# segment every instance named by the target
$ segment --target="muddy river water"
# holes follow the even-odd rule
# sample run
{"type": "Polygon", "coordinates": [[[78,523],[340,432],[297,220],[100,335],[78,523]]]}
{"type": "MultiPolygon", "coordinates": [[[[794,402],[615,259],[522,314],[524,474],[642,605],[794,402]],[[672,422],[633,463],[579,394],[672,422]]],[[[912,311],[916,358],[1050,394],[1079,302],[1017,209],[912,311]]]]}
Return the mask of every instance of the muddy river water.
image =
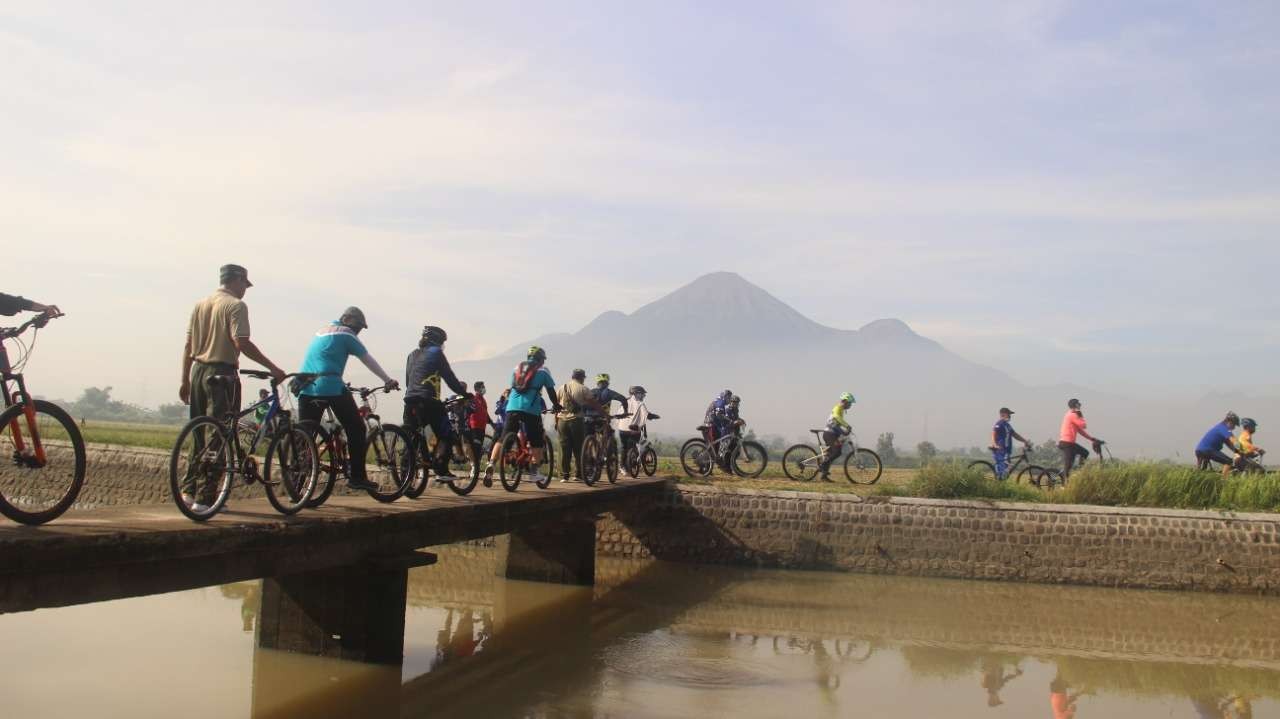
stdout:
{"type": "Polygon", "coordinates": [[[441,550],[439,564],[411,571],[403,666],[373,666],[282,653],[256,647],[259,581],[83,606],[0,616],[0,702],[5,717],[490,717],[523,716],[712,717],[1047,717],[1216,718],[1280,717],[1280,600],[1238,596],[1110,590],[800,572],[754,571],[659,563],[600,560],[596,587],[576,588],[495,579],[492,550],[458,546],[441,550]]]}

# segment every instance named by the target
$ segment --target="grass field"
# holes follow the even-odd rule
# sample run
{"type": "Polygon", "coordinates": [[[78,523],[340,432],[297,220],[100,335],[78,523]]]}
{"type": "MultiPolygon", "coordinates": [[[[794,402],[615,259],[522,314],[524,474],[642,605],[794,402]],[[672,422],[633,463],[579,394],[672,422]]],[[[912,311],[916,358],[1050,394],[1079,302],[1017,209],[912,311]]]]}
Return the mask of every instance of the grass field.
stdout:
{"type": "MultiPolygon", "coordinates": [[[[80,429],[86,442],[92,444],[110,444],[171,450],[181,425],[156,425],[88,420],[80,429]]],[[[65,438],[65,434],[59,431],[51,432],[44,428],[50,438],[65,438]]]]}

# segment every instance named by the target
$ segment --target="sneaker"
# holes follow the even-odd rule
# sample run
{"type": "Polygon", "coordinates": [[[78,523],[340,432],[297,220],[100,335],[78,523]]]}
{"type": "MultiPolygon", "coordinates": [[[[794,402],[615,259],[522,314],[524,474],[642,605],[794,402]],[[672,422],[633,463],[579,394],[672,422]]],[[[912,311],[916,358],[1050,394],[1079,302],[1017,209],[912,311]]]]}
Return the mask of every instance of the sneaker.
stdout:
{"type": "Polygon", "coordinates": [[[187,506],[193,513],[201,514],[209,511],[210,505],[205,504],[196,500],[192,495],[186,494],[182,494],[181,498],[185,506],[187,506]]]}
{"type": "Polygon", "coordinates": [[[492,487],[492,480],[494,471],[494,467],[492,463],[489,463],[484,470],[483,481],[484,486],[488,487],[492,487]]]}
{"type": "Polygon", "coordinates": [[[367,480],[360,481],[353,478],[348,480],[348,487],[355,490],[366,491],[377,491],[380,486],[367,480]]]}
{"type": "Polygon", "coordinates": [[[828,482],[832,482],[832,481],[828,473],[822,473],[819,478],[821,481],[828,482]]]}
{"type": "Polygon", "coordinates": [[[539,484],[547,482],[548,478],[536,471],[528,476],[527,481],[535,484],[539,484]]]}

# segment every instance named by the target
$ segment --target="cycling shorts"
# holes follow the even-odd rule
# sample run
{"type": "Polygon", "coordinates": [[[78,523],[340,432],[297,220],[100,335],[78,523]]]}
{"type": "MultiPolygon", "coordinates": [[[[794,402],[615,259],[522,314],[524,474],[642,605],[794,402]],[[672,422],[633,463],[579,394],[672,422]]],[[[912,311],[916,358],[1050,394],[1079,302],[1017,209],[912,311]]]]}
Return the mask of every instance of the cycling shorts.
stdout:
{"type": "Polygon", "coordinates": [[[431,398],[414,398],[406,400],[404,405],[403,420],[406,429],[413,433],[420,427],[429,426],[438,438],[445,440],[453,440],[453,429],[444,403],[437,399],[431,398]]]}
{"type": "Polygon", "coordinates": [[[540,448],[544,445],[544,439],[545,435],[541,416],[517,411],[508,411],[505,426],[505,434],[517,434],[523,427],[527,439],[531,447],[540,448]]]}

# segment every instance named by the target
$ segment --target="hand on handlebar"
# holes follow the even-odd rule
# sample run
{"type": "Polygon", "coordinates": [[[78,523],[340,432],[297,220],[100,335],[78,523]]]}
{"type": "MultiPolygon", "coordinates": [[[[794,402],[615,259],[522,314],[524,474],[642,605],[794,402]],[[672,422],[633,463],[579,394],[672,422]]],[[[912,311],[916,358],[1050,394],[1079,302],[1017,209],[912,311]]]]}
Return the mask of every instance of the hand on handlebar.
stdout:
{"type": "Polygon", "coordinates": [[[386,382],[383,387],[383,392],[388,392],[400,389],[400,385],[397,380],[391,379],[386,382]]]}

